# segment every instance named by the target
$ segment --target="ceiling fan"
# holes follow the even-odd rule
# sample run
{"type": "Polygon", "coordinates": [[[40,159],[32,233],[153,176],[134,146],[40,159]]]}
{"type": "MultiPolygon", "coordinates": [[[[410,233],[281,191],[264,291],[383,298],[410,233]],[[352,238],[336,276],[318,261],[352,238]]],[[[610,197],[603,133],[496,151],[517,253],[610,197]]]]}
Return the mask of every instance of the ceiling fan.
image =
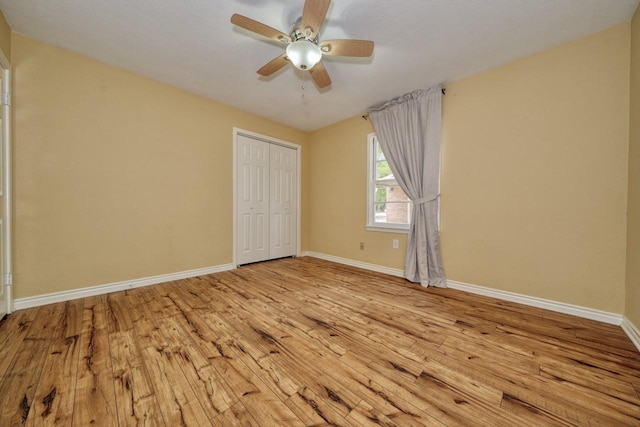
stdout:
{"type": "Polygon", "coordinates": [[[293,26],[289,34],[284,33],[262,23],[235,13],[231,18],[231,23],[252,32],[287,45],[285,53],[272,60],[259,69],[257,73],[263,76],[269,76],[281,69],[290,62],[297,68],[301,70],[308,70],[317,86],[323,88],[331,85],[331,80],[327,71],[321,61],[323,55],[355,57],[368,57],[372,55],[374,46],[374,41],[350,39],[343,39],[318,41],[318,33],[325,20],[326,14],[330,5],[330,0],[305,0],[302,16],[293,26]]]}

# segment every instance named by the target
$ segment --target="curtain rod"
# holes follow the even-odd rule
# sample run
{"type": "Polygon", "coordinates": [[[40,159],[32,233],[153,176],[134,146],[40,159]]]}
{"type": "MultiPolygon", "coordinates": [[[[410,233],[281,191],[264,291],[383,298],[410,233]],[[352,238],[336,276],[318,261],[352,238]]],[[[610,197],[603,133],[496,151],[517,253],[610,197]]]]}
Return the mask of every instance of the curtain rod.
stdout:
{"type": "MultiPolygon", "coordinates": [[[[361,116],[364,120],[368,120],[369,116],[368,112],[361,116]]],[[[442,95],[446,95],[446,88],[442,88],[442,95]]]]}

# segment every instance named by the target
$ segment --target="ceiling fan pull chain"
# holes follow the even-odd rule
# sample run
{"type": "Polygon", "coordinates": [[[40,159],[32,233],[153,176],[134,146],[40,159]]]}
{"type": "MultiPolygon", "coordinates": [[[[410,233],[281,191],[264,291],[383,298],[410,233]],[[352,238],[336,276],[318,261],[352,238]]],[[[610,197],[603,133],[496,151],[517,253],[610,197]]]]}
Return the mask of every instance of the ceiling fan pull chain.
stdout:
{"type": "Polygon", "coordinates": [[[303,76],[303,80],[301,85],[302,95],[301,93],[301,98],[304,102],[306,100],[305,87],[305,82],[307,74],[306,70],[302,72],[303,76]]]}

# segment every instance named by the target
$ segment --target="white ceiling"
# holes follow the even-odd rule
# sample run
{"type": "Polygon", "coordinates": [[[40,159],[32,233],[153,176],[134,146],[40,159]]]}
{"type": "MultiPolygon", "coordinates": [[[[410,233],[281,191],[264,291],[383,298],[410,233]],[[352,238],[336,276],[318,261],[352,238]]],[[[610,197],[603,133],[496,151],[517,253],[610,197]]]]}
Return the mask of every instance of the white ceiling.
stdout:
{"type": "Polygon", "coordinates": [[[139,74],[306,131],[313,130],[362,113],[368,107],[402,94],[441,82],[450,82],[612,26],[631,19],[640,0],[333,0],[319,39],[352,38],[374,40],[374,57],[365,59],[325,58],[324,62],[334,84],[320,92],[306,74],[289,65],[269,78],[261,78],[255,73],[261,66],[283,52],[283,46],[233,26],[230,22],[232,13],[239,13],[287,33],[290,27],[301,14],[304,0],[0,0],[0,7],[14,31],[139,74]]]}

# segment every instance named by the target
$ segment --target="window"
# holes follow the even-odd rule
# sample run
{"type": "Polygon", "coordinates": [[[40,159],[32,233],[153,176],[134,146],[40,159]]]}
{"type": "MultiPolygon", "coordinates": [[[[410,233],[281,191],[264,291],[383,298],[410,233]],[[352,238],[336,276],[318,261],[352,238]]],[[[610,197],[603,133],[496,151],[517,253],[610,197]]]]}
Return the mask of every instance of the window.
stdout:
{"type": "Polygon", "coordinates": [[[367,223],[367,229],[378,231],[391,231],[400,232],[408,230],[411,212],[410,201],[395,179],[386,160],[376,137],[373,133],[368,136],[369,157],[368,164],[367,223]]]}

